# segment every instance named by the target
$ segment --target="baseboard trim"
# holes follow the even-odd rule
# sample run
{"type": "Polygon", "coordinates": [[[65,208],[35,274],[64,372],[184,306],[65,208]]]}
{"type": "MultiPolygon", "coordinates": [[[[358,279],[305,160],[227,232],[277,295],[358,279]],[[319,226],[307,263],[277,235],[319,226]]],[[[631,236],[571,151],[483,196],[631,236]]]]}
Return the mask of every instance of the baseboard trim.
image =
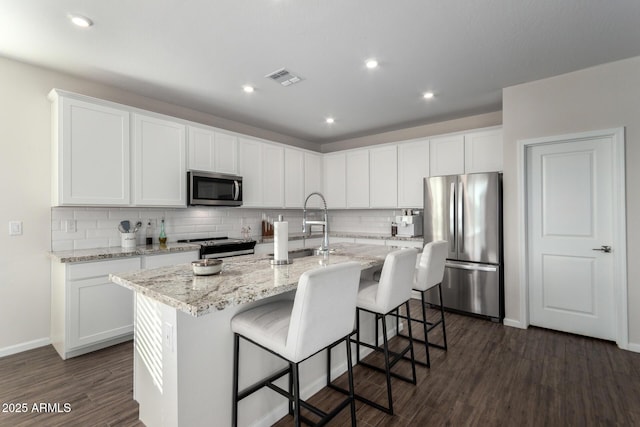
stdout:
{"type": "Polygon", "coordinates": [[[502,323],[506,326],[522,329],[527,329],[527,327],[525,327],[521,321],[512,319],[504,318],[502,323]]]}
{"type": "Polygon", "coordinates": [[[51,344],[51,340],[47,337],[10,346],[2,348],[0,348],[0,358],[3,357],[8,356],[26,351],[45,346],[51,344]]]}
{"type": "Polygon", "coordinates": [[[628,343],[627,350],[638,353],[640,353],[640,344],[636,343],[628,343]]]}

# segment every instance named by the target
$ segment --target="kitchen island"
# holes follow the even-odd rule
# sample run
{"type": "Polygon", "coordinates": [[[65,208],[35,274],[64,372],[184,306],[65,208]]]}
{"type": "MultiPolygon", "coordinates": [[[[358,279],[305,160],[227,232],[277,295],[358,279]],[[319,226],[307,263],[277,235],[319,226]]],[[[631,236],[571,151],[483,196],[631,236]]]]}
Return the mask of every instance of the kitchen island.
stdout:
{"type": "MultiPolygon", "coordinates": [[[[271,266],[267,256],[250,255],[225,259],[222,274],[211,276],[193,276],[190,264],[112,275],[109,280],[135,291],[134,374],[134,398],[140,405],[140,420],[148,426],[230,426],[231,408],[233,336],[228,323],[235,314],[268,300],[293,298],[299,277],[306,270],[349,261],[359,262],[365,275],[381,267],[387,254],[395,247],[341,244],[332,246],[332,254],[296,258],[291,265],[271,266]]],[[[242,401],[240,406],[239,425],[271,425],[287,413],[287,402],[280,395],[264,389],[242,401]]],[[[285,366],[282,360],[254,346],[242,344],[240,367],[240,389],[285,366]]],[[[326,352],[322,352],[301,365],[302,398],[312,395],[325,386],[326,352]]],[[[334,349],[333,377],[347,371],[344,350],[334,349]]],[[[373,318],[362,316],[363,339],[373,339],[373,318]]]]}

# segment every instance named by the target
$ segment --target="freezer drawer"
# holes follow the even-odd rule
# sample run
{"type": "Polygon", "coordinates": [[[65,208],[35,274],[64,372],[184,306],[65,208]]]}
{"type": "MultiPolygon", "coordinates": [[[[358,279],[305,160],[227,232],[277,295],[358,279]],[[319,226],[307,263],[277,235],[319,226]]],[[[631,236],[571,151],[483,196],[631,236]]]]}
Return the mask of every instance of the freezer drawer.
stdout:
{"type": "MultiPolygon", "coordinates": [[[[504,314],[502,298],[501,267],[497,265],[466,263],[447,261],[442,285],[443,297],[443,304],[445,308],[486,316],[502,320],[504,314]]],[[[433,288],[425,294],[427,302],[439,305],[439,301],[437,288],[433,288]]]]}

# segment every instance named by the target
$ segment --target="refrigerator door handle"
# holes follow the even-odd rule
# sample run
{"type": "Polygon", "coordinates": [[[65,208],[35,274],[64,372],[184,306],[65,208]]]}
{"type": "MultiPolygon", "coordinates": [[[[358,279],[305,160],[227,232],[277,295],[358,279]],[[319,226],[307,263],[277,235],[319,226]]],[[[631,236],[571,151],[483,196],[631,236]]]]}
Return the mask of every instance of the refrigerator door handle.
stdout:
{"type": "Polygon", "coordinates": [[[467,264],[451,263],[448,262],[444,264],[447,267],[460,269],[467,270],[478,271],[495,272],[498,270],[498,266],[488,265],[467,264]]]}
{"type": "Polygon", "coordinates": [[[450,252],[455,252],[456,243],[455,238],[456,212],[455,211],[456,206],[455,187],[455,183],[451,183],[450,186],[449,214],[449,236],[450,252]]]}
{"type": "Polygon", "coordinates": [[[464,207],[464,197],[465,199],[464,191],[464,187],[463,182],[459,182],[458,201],[458,235],[457,233],[458,241],[458,252],[460,253],[464,252],[464,239],[465,235],[464,226],[464,214],[465,216],[464,207]]]}

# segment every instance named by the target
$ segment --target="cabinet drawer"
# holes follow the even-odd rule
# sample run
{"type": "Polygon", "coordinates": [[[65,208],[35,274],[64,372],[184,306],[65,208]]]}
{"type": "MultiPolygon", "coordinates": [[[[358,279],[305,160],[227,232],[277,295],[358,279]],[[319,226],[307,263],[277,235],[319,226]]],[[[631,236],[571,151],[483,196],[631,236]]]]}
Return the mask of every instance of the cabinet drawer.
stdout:
{"type": "Polygon", "coordinates": [[[67,266],[67,280],[75,280],[92,277],[106,276],[110,273],[115,273],[138,270],[140,269],[140,258],[138,257],[129,258],[105,261],[95,261],[83,263],[74,263],[67,266]]]}

